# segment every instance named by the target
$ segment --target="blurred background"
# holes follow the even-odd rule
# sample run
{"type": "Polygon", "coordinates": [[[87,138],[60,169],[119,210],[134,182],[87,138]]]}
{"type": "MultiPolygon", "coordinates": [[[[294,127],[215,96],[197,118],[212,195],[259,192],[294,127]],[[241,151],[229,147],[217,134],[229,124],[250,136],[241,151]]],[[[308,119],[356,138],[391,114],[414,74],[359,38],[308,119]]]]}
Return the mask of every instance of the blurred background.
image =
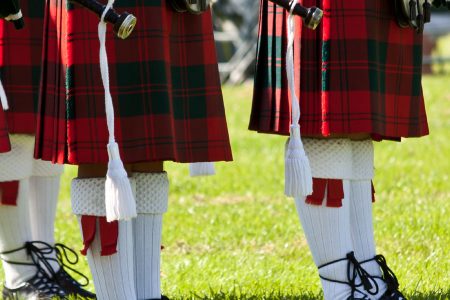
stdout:
{"type": "MultiPolygon", "coordinates": [[[[259,1],[239,0],[216,0],[213,5],[214,22],[217,51],[222,82],[232,84],[238,84],[243,82],[248,79],[252,79],[254,68],[258,27],[259,1]]],[[[434,8],[432,12],[432,22],[425,25],[424,38],[424,72],[428,74],[434,72],[442,73],[450,71],[450,12],[447,10],[434,8]]]]}

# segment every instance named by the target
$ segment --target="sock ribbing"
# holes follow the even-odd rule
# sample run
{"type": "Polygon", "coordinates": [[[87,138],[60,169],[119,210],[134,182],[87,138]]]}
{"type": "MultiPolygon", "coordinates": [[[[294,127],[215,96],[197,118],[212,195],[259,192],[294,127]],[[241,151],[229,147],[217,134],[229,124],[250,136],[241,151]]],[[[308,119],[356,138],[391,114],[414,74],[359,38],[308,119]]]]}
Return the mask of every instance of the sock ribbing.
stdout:
{"type": "Polygon", "coordinates": [[[136,201],[138,212],[138,217],[133,221],[134,231],[135,271],[137,299],[158,299],[161,297],[160,278],[160,259],[161,245],[162,223],[162,216],[167,210],[169,185],[167,173],[161,172],[159,173],[134,173],[133,177],[136,183],[136,201]]]}
{"type": "MultiPolygon", "coordinates": [[[[364,261],[374,258],[376,251],[374,235],[372,205],[372,185],[371,181],[374,175],[374,151],[373,142],[369,140],[363,141],[352,141],[352,178],[350,182],[350,218],[352,242],[354,247],[355,256],[358,261],[364,261]]],[[[381,271],[379,265],[374,261],[370,261],[361,265],[371,276],[381,276],[381,271]]],[[[367,295],[372,300],[379,299],[385,292],[387,288],[384,281],[377,279],[379,291],[374,295],[367,295]]]]}
{"type": "Polygon", "coordinates": [[[160,278],[160,260],[161,244],[162,222],[162,215],[144,214],[138,214],[137,218],[133,220],[133,228],[135,237],[140,237],[135,239],[134,247],[135,255],[135,273],[137,298],[138,300],[147,299],[158,299],[161,297],[160,278]]]}
{"type": "MultiPolygon", "coordinates": [[[[60,180],[60,176],[46,177],[40,177],[34,176],[30,178],[29,210],[32,240],[38,241],[42,241],[52,246],[55,244],[54,231],[54,227],[59,189],[60,180]]],[[[54,251],[45,255],[46,257],[51,259],[47,261],[52,267],[55,272],[59,271],[60,266],[56,259],[56,253],[54,251]]]]}
{"type": "MultiPolygon", "coordinates": [[[[370,180],[360,181],[351,181],[350,221],[351,223],[351,230],[352,242],[354,247],[355,255],[358,261],[363,261],[371,259],[376,255],[376,250],[375,245],[372,212],[372,201],[371,182],[370,180]]],[[[373,261],[362,264],[363,268],[371,275],[381,277],[381,271],[377,262],[373,261]]],[[[381,280],[377,280],[379,291],[374,295],[369,295],[369,299],[374,300],[378,299],[386,292],[387,287],[385,282],[381,280]]]]}
{"type": "MultiPolygon", "coordinates": [[[[28,180],[20,180],[18,197],[17,202],[17,206],[12,206],[0,205],[0,252],[8,251],[22,247],[26,242],[31,240],[31,235],[28,211],[28,197],[29,185],[28,180]]],[[[16,288],[32,277],[36,274],[37,268],[33,265],[20,265],[8,263],[4,261],[3,266],[5,273],[5,285],[9,288],[16,288]]],[[[9,254],[1,255],[2,259],[10,261],[29,263],[32,264],[31,260],[27,255],[26,250],[20,250],[9,254]]]]}
{"type": "MultiPolygon", "coordinates": [[[[353,251],[350,233],[349,210],[348,200],[344,198],[342,207],[338,208],[334,208],[323,206],[317,206],[306,204],[303,199],[296,199],[296,205],[298,214],[316,266],[320,266],[327,263],[340,259],[345,258],[347,253],[353,251]]],[[[344,284],[331,282],[321,279],[325,299],[335,300],[346,299],[350,296],[351,290],[349,286],[344,284]]],[[[348,282],[347,273],[347,261],[343,261],[321,268],[319,271],[320,275],[327,278],[344,282],[348,282]]],[[[348,181],[344,181],[344,193],[348,195],[348,191],[349,185],[348,181]]]]}
{"type": "MultiPolygon", "coordinates": [[[[95,288],[98,299],[112,300],[137,299],[136,296],[134,274],[134,258],[132,225],[132,221],[119,221],[117,247],[117,253],[107,256],[101,256],[101,251],[100,232],[98,223],[95,237],[87,252],[88,263],[92,274],[95,288]]],[[[73,179],[71,188],[72,204],[74,213],[78,214],[78,220],[81,225],[81,214],[95,216],[104,216],[106,212],[104,208],[104,183],[105,179],[93,178],[86,178],[82,179],[73,179]]]]}
{"type": "MultiPolygon", "coordinates": [[[[349,181],[352,169],[352,149],[350,140],[340,139],[331,139],[327,140],[315,139],[304,139],[304,146],[310,161],[313,177],[324,179],[338,179],[343,181],[344,197],[341,207],[327,207],[323,205],[313,205],[305,203],[305,199],[295,199],[297,211],[315,263],[318,267],[336,260],[345,258],[347,254],[353,250],[350,231],[349,190],[349,181]]],[[[325,300],[345,300],[351,295],[351,289],[348,285],[329,281],[321,279],[325,300]]],[[[347,272],[348,261],[344,261],[330,264],[319,269],[319,274],[323,277],[348,283],[347,272]]],[[[326,200],[321,202],[325,204],[326,200]]]]}
{"type": "Polygon", "coordinates": [[[135,285],[134,281],[133,254],[132,225],[130,221],[119,221],[119,234],[117,248],[117,253],[109,256],[100,256],[101,248],[99,230],[97,230],[94,240],[87,252],[88,263],[92,274],[97,297],[97,299],[119,300],[128,299],[136,299],[135,285]]]}

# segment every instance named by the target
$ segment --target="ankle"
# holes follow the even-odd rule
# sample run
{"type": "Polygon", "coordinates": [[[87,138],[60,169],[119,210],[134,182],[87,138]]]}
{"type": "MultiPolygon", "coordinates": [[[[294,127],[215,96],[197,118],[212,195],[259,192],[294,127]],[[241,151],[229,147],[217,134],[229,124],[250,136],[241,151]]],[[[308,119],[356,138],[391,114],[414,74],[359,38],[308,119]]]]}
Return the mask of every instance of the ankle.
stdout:
{"type": "Polygon", "coordinates": [[[24,283],[35,275],[37,271],[37,268],[30,257],[27,254],[26,244],[24,246],[17,248],[4,251],[0,253],[3,263],[3,267],[5,275],[5,286],[8,288],[14,289],[19,287],[23,285],[24,283]]]}

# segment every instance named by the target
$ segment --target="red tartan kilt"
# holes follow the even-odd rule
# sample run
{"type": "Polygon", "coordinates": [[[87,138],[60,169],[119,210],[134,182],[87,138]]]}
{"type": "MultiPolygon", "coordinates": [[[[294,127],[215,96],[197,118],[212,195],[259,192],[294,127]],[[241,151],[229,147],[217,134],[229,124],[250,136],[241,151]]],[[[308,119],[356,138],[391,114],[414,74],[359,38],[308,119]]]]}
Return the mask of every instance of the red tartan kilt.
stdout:
{"type": "MultiPolygon", "coordinates": [[[[324,10],[323,22],[315,32],[303,27],[297,17],[294,51],[296,86],[301,108],[301,117],[300,122],[302,134],[312,136],[336,134],[341,135],[360,133],[371,134],[375,138],[396,139],[403,137],[416,137],[428,134],[428,129],[421,83],[422,49],[422,35],[416,33],[411,29],[402,29],[396,24],[392,0],[326,0],[320,1],[306,0],[302,2],[306,6],[318,6],[324,10]]],[[[286,11],[264,0],[261,4],[256,72],[252,111],[249,128],[261,132],[289,135],[290,113],[290,97],[288,92],[285,62],[285,55],[287,40],[286,11]]]]}
{"type": "Polygon", "coordinates": [[[11,150],[11,147],[9,137],[8,129],[7,127],[5,114],[3,110],[4,109],[0,107],[0,153],[2,153],[7,152],[11,150]]]}
{"type": "Polygon", "coordinates": [[[25,26],[22,30],[16,30],[11,22],[0,20],[0,69],[2,82],[8,99],[9,109],[5,114],[1,114],[0,126],[1,136],[8,133],[15,133],[34,134],[36,129],[36,110],[38,99],[40,76],[40,69],[42,53],[42,38],[44,5],[44,1],[39,0],[37,1],[21,1],[21,8],[24,16],[25,26]],[[6,127],[8,129],[5,134],[6,127]]]}
{"type": "MultiPolygon", "coordinates": [[[[107,35],[107,48],[109,64],[109,75],[115,113],[115,134],[123,161],[129,163],[170,160],[180,162],[213,161],[227,161],[232,160],[214,45],[211,16],[207,13],[197,15],[175,13],[164,0],[152,1],[123,0],[117,2],[116,11],[129,11],[137,17],[137,25],[131,36],[125,40],[115,38],[109,25],[107,35]]],[[[38,128],[35,157],[55,162],[75,164],[104,163],[108,161],[106,149],[108,138],[105,113],[104,92],[101,80],[99,64],[98,17],[85,9],[71,5],[68,10],[62,0],[50,0],[47,9],[45,52],[44,74],[38,123],[38,128]],[[67,85],[67,98],[65,91],[67,85]]]]}

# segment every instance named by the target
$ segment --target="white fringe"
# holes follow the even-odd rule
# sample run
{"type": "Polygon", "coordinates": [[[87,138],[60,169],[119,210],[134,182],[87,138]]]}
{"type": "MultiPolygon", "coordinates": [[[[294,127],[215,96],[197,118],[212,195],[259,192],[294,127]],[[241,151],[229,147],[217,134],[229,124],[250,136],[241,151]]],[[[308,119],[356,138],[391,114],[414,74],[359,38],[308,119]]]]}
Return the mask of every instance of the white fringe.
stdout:
{"type": "Polygon", "coordinates": [[[299,0],[297,0],[292,2],[289,16],[287,21],[288,23],[288,38],[286,66],[288,83],[291,96],[292,108],[292,122],[290,128],[290,137],[285,155],[285,195],[292,197],[304,197],[312,193],[312,177],[310,165],[301,140],[299,123],[300,117],[300,104],[295,92],[294,62],[293,55],[293,45],[295,34],[295,22],[293,13],[293,9],[299,0]]]}
{"type": "Polygon", "coordinates": [[[300,138],[299,125],[294,128],[291,128],[291,136],[286,147],[285,160],[285,195],[296,198],[299,197],[306,197],[312,193],[312,177],[311,168],[303,146],[303,144],[300,138]]]}
{"type": "Polygon", "coordinates": [[[198,162],[196,163],[190,163],[189,165],[190,175],[191,177],[202,176],[208,176],[215,175],[215,170],[214,163],[212,162],[198,162]]]}
{"type": "Polygon", "coordinates": [[[108,144],[108,153],[110,158],[109,161],[105,184],[105,198],[106,218],[109,223],[116,220],[128,220],[137,216],[136,205],[131,186],[127,173],[121,160],[119,154],[118,144],[114,142],[113,144],[108,144]]]}

